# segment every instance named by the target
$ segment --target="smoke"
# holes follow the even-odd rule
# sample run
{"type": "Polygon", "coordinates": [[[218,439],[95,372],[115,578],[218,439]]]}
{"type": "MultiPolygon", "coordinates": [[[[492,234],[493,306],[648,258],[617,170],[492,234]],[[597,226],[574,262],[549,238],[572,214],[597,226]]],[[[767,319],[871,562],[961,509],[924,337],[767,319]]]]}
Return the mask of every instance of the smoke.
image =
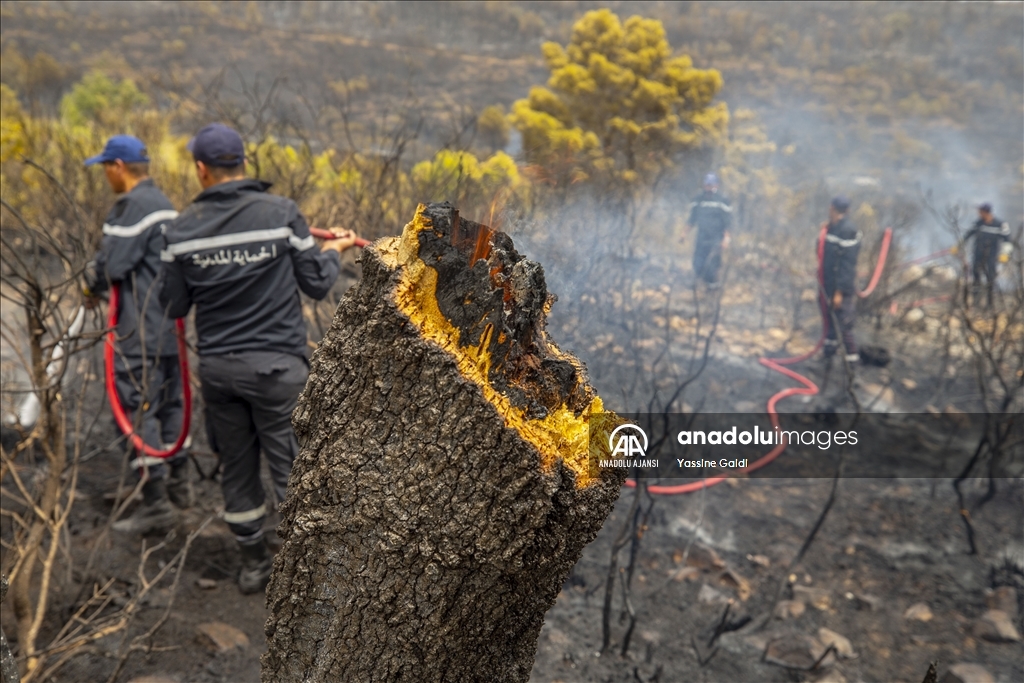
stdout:
{"type": "MultiPolygon", "coordinates": [[[[1024,116],[1021,111],[988,114],[977,125],[965,126],[949,121],[904,120],[877,124],[852,121],[822,111],[807,100],[794,95],[773,104],[744,98],[729,103],[731,108],[750,107],[758,113],[770,137],[780,149],[788,148],[792,154],[775,156],[775,169],[782,184],[798,191],[819,186],[817,204],[803,207],[805,215],[822,220],[827,212],[827,197],[842,193],[874,205],[900,203],[915,205],[921,210],[926,200],[940,210],[958,205],[965,221],[974,222],[978,203],[992,202],[996,215],[1014,224],[1024,219],[1024,195],[1021,190],[1024,155],[1024,116]]],[[[925,211],[919,210],[916,217],[896,235],[906,259],[920,256],[951,246],[954,239],[948,226],[940,225],[925,211]]]]}

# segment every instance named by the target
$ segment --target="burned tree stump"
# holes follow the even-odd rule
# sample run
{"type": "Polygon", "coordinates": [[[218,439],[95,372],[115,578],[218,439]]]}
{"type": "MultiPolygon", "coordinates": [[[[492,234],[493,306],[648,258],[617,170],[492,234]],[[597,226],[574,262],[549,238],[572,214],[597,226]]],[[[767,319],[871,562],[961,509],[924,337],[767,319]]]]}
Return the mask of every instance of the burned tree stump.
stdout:
{"type": "Polygon", "coordinates": [[[268,590],[268,651],[261,662],[264,683],[343,681],[527,681],[543,619],[584,546],[594,538],[618,496],[625,471],[596,469],[588,460],[588,426],[602,409],[578,360],[560,350],[545,336],[544,321],[553,298],[547,295],[542,268],[516,252],[509,236],[461,218],[449,203],[420,206],[400,238],[383,239],[364,252],[363,279],[342,302],[331,327],[312,360],[311,375],[293,418],[302,449],[293,469],[280,531],[283,541],[268,590]]]}

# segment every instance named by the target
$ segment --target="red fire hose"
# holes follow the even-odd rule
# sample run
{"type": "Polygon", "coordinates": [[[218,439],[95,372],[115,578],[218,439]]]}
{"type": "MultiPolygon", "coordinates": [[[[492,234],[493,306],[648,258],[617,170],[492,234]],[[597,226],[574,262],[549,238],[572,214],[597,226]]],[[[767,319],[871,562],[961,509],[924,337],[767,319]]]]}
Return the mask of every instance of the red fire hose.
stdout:
{"type": "Polygon", "coordinates": [[[119,314],[120,282],[110,289],[108,321],[109,331],[106,338],[104,351],[106,388],[109,401],[116,423],[121,430],[131,441],[135,449],[146,456],[158,458],[167,458],[179,452],[189,435],[192,402],[184,319],[180,318],[175,320],[178,345],[179,368],[182,384],[182,392],[184,408],[182,427],[177,439],[171,447],[165,450],[157,449],[146,444],[140,435],[135,432],[132,421],[122,406],[115,382],[115,352],[116,330],[119,314]]]}
{"type": "Polygon", "coordinates": [[[900,264],[897,268],[900,269],[906,268],[917,264],[935,260],[953,253],[954,249],[952,247],[910,260],[900,264]]]}
{"type": "MultiPolygon", "coordinates": [[[[314,227],[310,227],[310,232],[312,236],[320,239],[331,240],[338,238],[328,230],[314,227]]],[[[356,237],[354,246],[361,248],[368,246],[371,243],[365,239],[356,237]]]]}
{"type": "MultiPolygon", "coordinates": [[[[179,367],[182,384],[182,390],[184,406],[184,416],[181,430],[175,443],[168,449],[162,450],[149,446],[135,431],[131,420],[121,403],[116,387],[115,376],[115,353],[116,329],[119,315],[120,289],[119,285],[111,288],[110,292],[108,322],[109,331],[106,338],[104,352],[106,389],[111,408],[117,424],[123,433],[129,437],[135,449],[147,456],[158,458],[167,458],[180,451],[188,437],[190,427],[192,402],[184,319],[180,318],[175,321],[178,344],[179,367]]],[[[335,239],[334,234],[327,230],[310,227],[311,236],[323,239],[335,239]]],[[[369,241],[356,237],[355,246],[362,248],[369,245],[369,241]]]]}
{"type": "MultiPolygon", "coordinates": [[[[776,405],[780,400],[796,395],[814,396],[819,390],[816,384],[806,377],[783,366],[796,364],[812,357],[823,346],[828,327],[828,303],[825,299],[823,286],[824,282],[823,266],[825,238],[827,231],[827,224],[822,226],[818,239],[817,252],[818,261],[819,307],[823,323],[821,335],[814,348],[805,354],[787,358],[775,359],[763,357],[758,360],[761,364],[786,376],[802,384],[803,386],[786,388],[771,396],[766,407],[773,428],[779,428],[779,420],[776,405]]],[[[653,485],[647,488],[651,494],[671,495],[689,493],[713,486],[725,480],[727,476],[721,475],[685,484],[669,486],[653,485]]],[[[869,296],[878,284],[882,274],[891,242],[892,232],[891,228],[886,228],[884,232],[878,261],[871,279],[866,289],[857,293],[862,298],[869,296]]],[[[748,473],[766,466],[779,456],[786,449],[786,443],[781,443],[745,468],[736,473],[748,473]]],[[[629,487],[636,487],[635,480],[626,480],[625,485],[629,487]]]]}

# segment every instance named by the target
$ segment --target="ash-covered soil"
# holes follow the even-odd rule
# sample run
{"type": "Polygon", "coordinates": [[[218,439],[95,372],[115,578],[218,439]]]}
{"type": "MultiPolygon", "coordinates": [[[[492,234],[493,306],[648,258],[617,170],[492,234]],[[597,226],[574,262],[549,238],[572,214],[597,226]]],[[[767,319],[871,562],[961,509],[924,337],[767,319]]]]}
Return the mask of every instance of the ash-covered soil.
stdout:
{"type": "MultiPolygon", "coordinates": [[[[611,649],[600,657],[602,612],[611,544],[625,523],[634,493],[627,488],[599,536],[587,549],[544,622],[532,681],[838,681],[921,681],[930,661],[940,661],[940,674],[959,661],[981,664],[1000,682],[1024,678],[1024,647],[1019,643],[996,643],[981,636],[979,620],[998,599],[991,589],[1013,585],[1024,598],[1024,531],[1024,489],[1020,480],[998,480],[995,498],[980,508],[973,506],[988,490],[985,479],[966,484],[979,553],[971,556],[950,480],[839,480],[833,505],[801,562],[789,567],[831,495],[831,480],[737,479],[696,494],[657,497],[637,553],[630,598],[638,619],[625,657],[620,651],[628,622],[621,621],[622,593],[617,584],[611,609],[611,649]],[[849,640],[850,656],[826,659],[816,672],[800,672],[763,661],[767,645],[802,635],[819,639],[823,627],[849,640]],[[724,632],[711,647],[705,646],[731,600],[724,624],[741,629],[724,632]]],[[[232,536],[217,519],[194,542],[167,622],[154,638],[153,652],[133,654],[120,680],[131,681],[148,675],[179,683],[258,682],[266,613],[262,596],[241,596],[233,581],[239,565],[232,536]],[[199,630],[200,625],[218,622],[244,633],[245,643],[220,653],[199,630]]],[[[102,496],[115,488],[121,462],[113,452],[84,463],[78,490],[81,496],[71,526],[79,569],[98,538],[110,509],[102,496]]],[[[116,576],[116,589],[125,600],[138,588],[137,567],[143,538],[112,535],[103,540],[97,573],[99,582],[116,576]]],[[[167,548],[156,553],[147,568],[150,576],[180,548],[186,534],[216,512],[221,499],[216,481],[196,481],[197,506],[185,514],[167,548]]],[[[53,680],[71,682],[105,680],[113,668],[121,634],[98,641],[92,653],[75,659],[53,680]]],[[[164,581],[130,628],[134,637],[160,618],[170,594],[164,581]]],[[[198,463],[209,472],[215,461],[201,456],[198,463]]],[[[629,545],[620,557],[620,566],[628,565],[629,545]]],[[[1018,605],[1015,628],[1024,633],[1018,605]]],[[[114,435],[97,429],[97,442],[114,435]]],[[[799,646],[790,661],[800,663],[799,646]]],[[[151,535],[148,545],[164,540],[151,535]]]]}
{"type": "MultiPolygon", "coordinates": [[[[840,480],[833,507],[801,562],[789,567],[829,498],[833,483],[827,480],[748,479],[709,489],[704,494],[658,498],[641,546],[629,597],[638,618],[628,652],[622,656],[621,592],[617,589],[612,611],[611,648],[601,656],[601,619],[611,543],[625,521],[633,493],[624,496],[599,537],[587,550],[545,621],[533,674],[533,681],[900,681],[919,683],[933,660],[939,660],[940,681],[950,665],[963,662],[982,664],[997,681],[1019,681],[1024,677],[1024,649],[1020,643],[996,643],[980,636],[979,620],[995,599],[988,590],[1015,581],[1018,592],[1024,587],[1021,573],[1022,482],[1001,482],[995,498],[973,516],[980,552],[970,556],[954,493],[949,480],[840,480]],[[794,667],[804,665],[804,652],[820,653],[820,647],[801,645],[800,636],[821,640],[823,627],[848,639],[850,650],[826,659],[816,671],[804,672],[764,661],[767,647],[794,643],[787,658],[794,667]],[[728,605],[727,625],[744,627],[722,634],[710,648],[708,644],[728,605]],[[1004,567],[1008,555],[1018,567],[1016,574],[1004,567]]],[[[977,481],[971,493],[976,498],[987,484],[977,481]]]]}
{"type": "MultiPolygon", "coordinates": [[[[139,589],[138,567],[141,550],[166,540],[166,546],[152,555],[145,569],[150,578],[181,549],[188,534],[199,528],[208,517],[214,518],[192,543],[168,619],[152,640],[152,651],[133,653],[118,681],[144,680],[153,683],[241,683],[259,680],[259,656],[265,648],[264,625],[267,615],[263,595],[241,595],[235,582],[240,563],[236,543],[226,525],[216,517],[223,508],[219,482],[201,477],[195,465],[190,466],[195,488],[196,506],[179,513],[179,523],[170,535],[154,534],[143,537],[102,531],[112,509],[111,495],[117,488],[123,456],[116,447],[82,464],[77,489],[78,499],[69,524],[77,579],[95,545],[100,544],[93,580],[99,585],[114,577],[113,592],[118,596],[110,610],[126,603],[139,589]],[[228,646],[221,650],[202,630],[210,629],[228,646]]],[[[75,658],[52,680],[70,683],[105,681],[114,669],[124,636],[123,631],[97,641],[91,653],[75,658]]],[[[151,628],[163,615],[172,596],[170,576],[149,593],[129,630],[129,640],[151,628]]],[[[89,443],[103,446],[117,437],[106,409],[89,443]]],[[[197,439],[198,464],[209,478],[217,466],[216,460],[207,453],[204,440],[197,439]]],[[[65,621],[66,611],[47,621],[51,624],[65,621]]],[[[106,401],[101,391],[95,391],[95,402],[106,401]]],[[[276,515],[266,525],[272,531],[276,515]]],[[[5,616],[5,633],[12,633],[5,616]]],[[[272,490],[265,472],[266,490],[272,490]]],[[[194,435],[202,433],[201,422],[194,435]]]]}
{"type": "MultiPolygon", "coordinates": [[[[612,603],[610,648],[602,655],[602,615],[611,546],[625,522],[635,494],[627,488],[597,539],[588,547],[545,620],[531,681],[708,681],[712,682],[795,681],[921,681],[931,661],[939,661],[939,681],[957,664],[976,664],[1000,682],[1024,680],[1024,646],[1019,642],[996,642],[986,612],[1000,608],[1021,634],[1024,587],[1024,485],[1020,479],[996,481],[995,497],[979,506],[989,487],[985,478],[966,482],[963,488],[979,552],[971,555],[957,499],[950,480],[839,479],[833,504],[801,560],[791,567],[833,491],[831,479],[737,479],[696,494],[657,497],[639,544],[622,550],[618,566],[628,567],[630,551],[636,553],[629,598],[637,618],[624,656],[621,648],[629,622],[621,619],[623,594],[617,583],[612,603]],[[806,672],[829,640],[839,650],[806,672]]],[[[233,537],[216,517],[192,545],[168,621],[155,635],[150,651],[133,653],[118,681],[247,683],[258,681],[266,612],[263,596],[242,596],[233,582],[239,562],[233,537]],[[235,645],[218,650],[203,629],[235,645]]],[[[700,293],[703,332],[695,331],[694,304],[683,276],[666,279],[654,268],[621,299],[606,306],[611,319],[621,315],[628,325],[579,320],[573,307],[552,324],[552,337],[585,359],[598,392],[618,410],[643,408],[636,398],[667,387],[692,370],[692,350],[702,347],[714,294],[700,293]],[[668,339],[673,349],[665,356],[658,346],[668,339]]],[[[947,370],[969,366],[966,358],[949,358],[949,367],[938,367],[932,312],[914,326],[886,318],[877,330],[862,319],[863,340],[886,346],[895,357],[887,368],[858,367],[851,386],[836,365],[825,382],[826,363],[816,358],[795,367],[825,389],[819,397],[786,399],[779,408],[790,411],[851,410],[853,394],[864,409],[922,413],[928,407],[969,410],[976,388],[968,371],[952,378],[947,370]]],[[[796,326],[785,325],[794,315],[781,304],[766,306],[754,287],[739,281],[724,288],[722,319],[712,343],[708,365],[676,405],[708,412],[763,412],[768,396],[794,383],[756,363],[760,354],[788,355],[810,348],[818,331],[813,303],[805,304],[796,326]]],[[[71,583],[65,577],[43,631],[66,620],[88,553],[100,543],[95,582],[112,579],[121,604],[137,591],[139,551],[165,539],[101,534],[111,508],[104,496],[116,488],[123,456],[117,445],[82,463],[70,531],[75,562],[71,583]]],[[[205,479],[194,469],[198,505],[185,513],[167,546],[154,554],[146,568],[149,577],[181,547],[186,536],[222,506],[218,482],[209,477],[217,465],[202,441],[201,411],[197,410],[196,449],[205,479]]],[[[72,660],[53,680],[62,682],[105,681],[114,669],[122,633],[97,641],[87,653],[72,660]]],[[[99,383],[94,383],[87,401],[100,416],[83,450],[85,454],[116,439],[99,383]]],[[[155,590],[129,630],[131,638],[144,632],[161,618],[170,595],[168,580],[155,590]]],[[[5,633],[12,634],[12,616],[3,610],[5,633]]]]}
{"type": "MultiPolygon", "coordinates": [[[[770,465],[759,477],[732,480],[699,493],[654,497],[648,524],[637,544],[625,543],[617,561],[621,572],[636,555],[628,599],[636,618],[625,654],[622,647],[630,625],[621,582],[617,579],[610,610],[610,646],[602,653],[602,619],[612,545],[629,519],[634,492],[626,489],[600,535],[587,549],[544,623],[532,681],[704,681],[745,683],[755,681],[922,681],[931,662],[938,661],[938,680],[1024,681],[1024,645],[994,632],[990,610],[1004,611],[1017,634],[1024,632],[1024,483],[1020,478],[996,480],[992,499],[983,466],[961,485],[978,552],[973,555],[951,479],[839,479],[831,507],[800,560],[795,562],[833,493],[832,479],[771,479],[770,465]],[[980,666],[991,678],[970,678],[966,665],[980,666]],[[813,666],[831,641],[838,649],[813,666]]],[[[865,301],[858,333],[861,342],[885,347],[893,357],[887,368],[858,365],[849,378],[838,362],[815,357],[792,367],[823,389],[817,396],[784,398],[779,411],[945,412],[950,415],[978,410],[979,389],[963,348],[944,349],[937,332],[953,280],[941,273],[920,281],[887,310],[865,301]],[[908,302],[937,298],[907,319],[908,302]]],[[[649,269],[593,313],[629,324],[606,324],[587,344],[588,315],[570,310],[555,322],[578,341],[598,391],[615,409],[643,412],[656,391],[655,411],[661,410],[672,388],[698,368],[717,293],[692,292],[685,271],[666,278],[666,270],[649,269]],[[627,302],[630,297],[642,313],[631,316],[627,302]],[[661,353],[665,339],[674,340],[667,353],[661,353]]],[[[775,297],[758,273],[738,273],[722,294],[722,311],[706,367],[672,408],[710,412],[763,412],[771,394],[797,383],[758,364],[758,356],[788,357],[811,349],[820,331],[812,290],[802,292],[802,311],[793,312],[791,298],[775,297]]],[[[887,457],[899,458],[914,442],[897,434],[885,447],[887,457]]],[[[651,499],[641,498],[641,515],[651,499]]]]}

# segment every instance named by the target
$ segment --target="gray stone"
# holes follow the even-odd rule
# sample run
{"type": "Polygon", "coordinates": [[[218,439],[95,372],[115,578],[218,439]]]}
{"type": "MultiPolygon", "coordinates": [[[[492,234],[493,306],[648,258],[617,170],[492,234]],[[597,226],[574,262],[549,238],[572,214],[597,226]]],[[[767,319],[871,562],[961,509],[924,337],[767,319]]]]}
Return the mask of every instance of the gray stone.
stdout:
{"type": "Polygon", "coordinates": [[[941,679],[941,683],[995,683],[994,677],[981,665],[970,663],[959,663],[951,666],[945,676],[941,679]]]}
{"type": "Polygon", "coordinates": [[[991,642],[1004,643],[1020,642],[1021,636],[1007,613],[1001,610],[988,610],[978,619],[974,621],[972,632],[974,636],[991,642]]]}
{"type": "Polygon", "coordinates": [[[920,602],[912,605],[905,611],[903,615],[905,619],[926,622],[930,621],[934,616],[929,606],[926,603],[920,602]]]}
{"type": "Polygon", "coordinates": [[[841,658],[847,659],[856,658],[857,654],[854,651],[850,640],[838,633],[822,626],[818,631],[817,635],[820,642],[825,646],[833,645],[837,654],[841,658]]]}
{"type": "MultiPolygon", "coordinates": [[[[793,669],[810,670],[824,653],[826,646],[813,637],[801,634],[794,634],[775,639],[769,642],[765,650],[764,661],[767,663],[793,669]]],[[[834,660],[831,654],[822,661],[819,667],[829,666],[834,660]]]]}
{"type": "Polygon", "coordinates": [[[216,651],[220,653],[227,652],[236,648],[246,648],[249,644],[249,640],[245,633],[238,629],[222,622],[209,622],[200,624],[196,628],[201,640],[212,647],[216,651]]]}
{"type": "Polygon", "coordinates": [[[778,619],[782,619],[797,618],[805,612],[806,608],[805,604],[801,601],[795,600],[782,600],[776,606],[772,616],[778,619]]]}

